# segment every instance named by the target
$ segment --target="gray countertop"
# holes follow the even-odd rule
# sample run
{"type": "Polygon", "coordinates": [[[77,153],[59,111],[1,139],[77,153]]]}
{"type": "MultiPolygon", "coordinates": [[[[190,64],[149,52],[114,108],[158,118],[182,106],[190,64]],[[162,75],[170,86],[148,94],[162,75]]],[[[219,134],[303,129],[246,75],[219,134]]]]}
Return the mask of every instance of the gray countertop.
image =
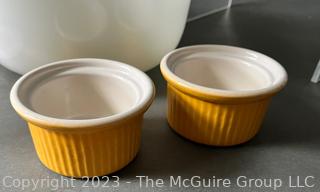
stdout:
{"type": "MultiPolygon", "coordinates": [[[[262,52],[276,59],[286,68],[289,75],[289,82],[286,88],[274,98],[258,135],[251,141],[239,146],[222,148],[199,145],[184,139],[173,132],[168,126],[166,119],[166,84],[160,74],[159,66],[147,73],[153,79],[156,85],[157,93],[155,101],[145,116],[142,135],[142,146],[137,158],[125,168],[114,174],[120,177],[120,186],[115,188],[92,187],[88,188],[82,187],[86,180],[78,180],[69,185],[65,184],[71,178],[64,178],[50,171],[41,165],[36,155],[29,132],[25,123],[12,109],[9,100],[9,90],[19,76],[0,66],[0,191],[20,191],[21,188],[7,187],[15,181],[17,186],[21,179],[36,180],[43,179],[53,183],[36,187],[36,191],[52,191],[57,185],[53,180],[58,179],[58,184],[62,187],[57,191],[194,191],[275,191],[271,188],[263,187],[239,187],[236,182],[239,176],[255,179],[281,179],[282,185],[276,191],[320,191],[320,84],[311,84],[309,80],[320,56],[320,0],[270,0],[268,1],[252,1],[236,4],[231,10],[219,13],[188,23],[179,47],[194,44],[223,44],[239,46],[262,52]],[[187,178],[197,176],[204,178],[223,178],[231,180],[231,187],[201,188],[185,188],[169,185],[169,176],[187,178]],[[165,184],[163,187],[140,186],[138,175],[145,176],[154,179],[163,179],[165,184]],[[293,188],[289,186],[289,176],[294,180],[299,176],[300,184],[304,184],[304,178],[310,176],[307,183],[315,185],[310,188],[293,188]],[[6,177],[7,184],[3,182],[6,177]]],[[[24,191],[32,191],[31,186],[24,191]]]]}

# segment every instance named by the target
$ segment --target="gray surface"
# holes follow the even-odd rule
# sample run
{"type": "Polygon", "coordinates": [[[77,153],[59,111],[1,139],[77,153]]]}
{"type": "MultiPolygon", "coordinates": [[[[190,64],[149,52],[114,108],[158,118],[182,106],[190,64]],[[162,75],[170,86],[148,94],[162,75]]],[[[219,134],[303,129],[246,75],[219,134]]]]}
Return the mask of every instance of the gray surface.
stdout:
{"type": "MultiPolygon", "coordinates": [[[[157,90],[157,98],[145,116],[141,150],[136,159],[128,166],[115,174],[121,177],[120,189],[95,189],[94,191],[110,191],[114,190],[125,191],[186,191],[182,188],[171,188],[167,186],[160,188],[140,188],[135,175],[145,175],[150,177],[167,179],[169,175],[180,176],[188,178],[197,174],[203,177],[222,177],[231,179],[233,184],[238,176],[243,175],[252,178],[282,178],[284,183],[278,191],[320,191],[320,123],[319,119],[320,111],[320,85],[308,82],[319,57],[320,43],[320,0],[270,0],[236,5],[228,12],[223,12],[192,22],[188,24],[180,46],[205,43],[214,43],[241,46],[262,52],[276,59],[287,69],[289,76],[289,84],[272,102],[260,133],[251,141],[240,146],[224,148],[208,147],[190,142],[180,137],[171,131],[166,122],[165,111],[166,106],[165,93],[165,83],[156,67],[148,73],[155,82],[157,90]],[[288,187],[288,176],[303,176],[315,176],[315,187],[310,189],[296,189],[288,187]],[[125,182],[132,181],[131,185],[125,182]]],[[[25,124],[15,113],[10,106],[8,97],[10,88],[18,77],[0,66],[0,191],[19,191],[18,189],[1,186],[3,177],[7,175],[14,178],[45,179],[61,178],[56,174],[51,172],[41,165],[36,156],[30,136],[25,124]]],[[[231,188],[216,188],[215,191],[274,191],[267,188],[241,188],[232,184],[231,188]]],[[[81,188],[82,181],[77,181],[71,191],[88,191],[94,188],[81,188]]],[[[212,189],[188,188],[187,190],[208,191],[212,189]]],[[[51,191],[39,187],[36,191],[51,191]]]]}

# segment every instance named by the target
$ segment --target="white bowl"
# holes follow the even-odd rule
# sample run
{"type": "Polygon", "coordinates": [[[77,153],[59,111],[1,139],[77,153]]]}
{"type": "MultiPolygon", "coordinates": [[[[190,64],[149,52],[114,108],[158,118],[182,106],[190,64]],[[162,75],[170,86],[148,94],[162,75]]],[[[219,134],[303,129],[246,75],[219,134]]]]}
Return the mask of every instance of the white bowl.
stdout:
{"type": "Polygon", "coordinates": [[[190,0],[129,0],[70,0],[66,1],[46,0],[41,1],[37,0],[19,1],[21,0],[12,0],[8,1],[0,1],[0,63],[7,68],[18,73],[23,74],[41,65],[59,60],[90,57],[91,58],[104,58],[116,60],[131,64],[140,69],[145,71],[152,68],[158,64],[162,56],[176,47],[183,32],[187,17],[190,0]]]}

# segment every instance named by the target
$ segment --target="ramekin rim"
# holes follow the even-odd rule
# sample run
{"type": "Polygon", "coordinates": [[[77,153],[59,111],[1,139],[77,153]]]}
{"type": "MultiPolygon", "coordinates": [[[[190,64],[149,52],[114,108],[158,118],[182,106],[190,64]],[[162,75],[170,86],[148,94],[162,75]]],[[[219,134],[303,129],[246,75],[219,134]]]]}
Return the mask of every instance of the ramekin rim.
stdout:
{"type": "Polygon", "coordinates": [[[149,76],[135,67],[118,61],[104,59],[90,58],[78,58],[76,59],[71,59],[58,61],[47,64],[34,69],[24,75],[17,80],[13,86],[10,92],[10,101],[13,107],[19,115],[27,121],[40,126],[50,128],[80,128],[97,127],[105,125],[119,122],[136,114],[145,112],[151,104],[155,96],[155,89],[153,81],[151,80],[149,76]],[[19,89],[21,84],[29,77],[37,73],[43,73],[52,68],[59,66],[63,67],[73,63],[80,63],[78,62],[86,63],[90,68],[90,63],[106,63],[113,65],[120,68],[123,67],[129,70],[138,76],[142,78],[144,83],[148,86],[142,87],[145,93],[143,95],[140,102],[136,103],[131,107],[123,112],[114,115],[96,118],[88,119],[74,119],[76,120],[69,119],[57,118],[48,116],[38,113],[24,105],[20,100],[18,94],[19,89]]]}
{"type": "Polygon", "coordinates": [[[272,58],[266,55],[250,49],[239,47],[226,45],[212,44],[200,44],[198,45],[193,45],[179,48],[172,51],[165,55],[160,62],[160,66],[161,72],[166,80],[174,85],[179,89],[187,90],[189,93],[194,94],[198,96],[200,95],[207,98],[222,98],[226,99],[239,98],[250,98],[257,97],[263,95],[272,94],[279,91],[286,85],[288,77],[287,78],[287,73],[283,66],[276,61],[272,58]],[[205,48],[221,48],[231,50],[236,50],[245,52],[257,55],[257,56],[262,57],[269,60],[277,65],[278,69],[281,71],[282,75],[278,80],[278,81],[271,85],[264,88],[257,89],[253,90],[244,90],[238,91],[217,89],[215,88],[211,88],[199,85],[196,84],[183,79],[177,75],[173,72],[171,70],[168,65],[168,61],[172,55],[188,51],[200,49],[204,49],[205,48]]]}

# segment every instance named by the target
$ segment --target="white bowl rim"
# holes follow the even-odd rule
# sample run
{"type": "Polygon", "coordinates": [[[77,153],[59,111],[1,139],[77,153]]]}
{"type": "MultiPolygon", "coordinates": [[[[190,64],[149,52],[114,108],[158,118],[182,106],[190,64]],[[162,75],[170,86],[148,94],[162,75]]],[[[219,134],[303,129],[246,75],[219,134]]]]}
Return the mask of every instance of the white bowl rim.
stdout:
{"type": "Polygon", "coordinates": [[[270,57],[258,52],[249,49],[233,46],[213,44],[198,44],[200,45],[195,45],[183,47],[177,49],[170,52],[164,56],[160,63],[161,71],[165,72],[170,80],[176,84],[185,88],[193,91],[193,92],[211,96],[229,98],[244,98],[260,96],[261,95],[272,94],[281,90],[286,84],[288,79],[286,70],[275,60],[270,57]],[[182,57],[187,56],[191,53],[198,53],[202,51],[210,52],[210,51],[214,53],[215,50],[220,50],[225,53],[230,55],[238,53],[237,57],[254,57],[257,63],[265,63],[266,60],[270,66],[279,72],[279,76],[274,76],[275,79],[272,84],[266,87],[258,89],[246,90],[226,90],[207,87],[193,83],[183,79],[178,76],[171,70],[170,66],[170,60],[173,57],[182,57]],[[264,62],[260,61],[264,59],[264,62]]]}
{"type": "Polygon", "coordinates": [[[154,98],[155,94],[155,90],[153,82],[145,73],[134,67],[130,65],[121,62],[110,60],[105,59],[87,58],[80,58],[76,59],[72,59],[59,61],[44,65],[33,70],[20,77],[13,86],[10,93],[10,100],[13,107],[17,112],[20,115],[26,120],[38,125],[53,128],[79,128],[96,127],[109,124],[115,123],[132,116],[140,112],[144,113],[151,104],[154,98]],[[63,67],[68,67],[68,65],[76,65],[80,63],[84,66],[90,67],[90,65],[94,64],[98,64],[106,67],[111,66],[116,68],[120,70],[124,69],[131,73],[130,77],[135,78],[139,77],[144,82],[136,82],[140,84],[144,84],[142,88],[144,92],[139,102],[135,104],[127,110],[123,112],[109,116],[89,119],[67,119],[51,117],[38,113],[31,109],[30,109],[20,101],[18,94],[19,89],[23,82],[24,82],[34,75],[48,72],[48,70],[63,69],[63,67]]]}

